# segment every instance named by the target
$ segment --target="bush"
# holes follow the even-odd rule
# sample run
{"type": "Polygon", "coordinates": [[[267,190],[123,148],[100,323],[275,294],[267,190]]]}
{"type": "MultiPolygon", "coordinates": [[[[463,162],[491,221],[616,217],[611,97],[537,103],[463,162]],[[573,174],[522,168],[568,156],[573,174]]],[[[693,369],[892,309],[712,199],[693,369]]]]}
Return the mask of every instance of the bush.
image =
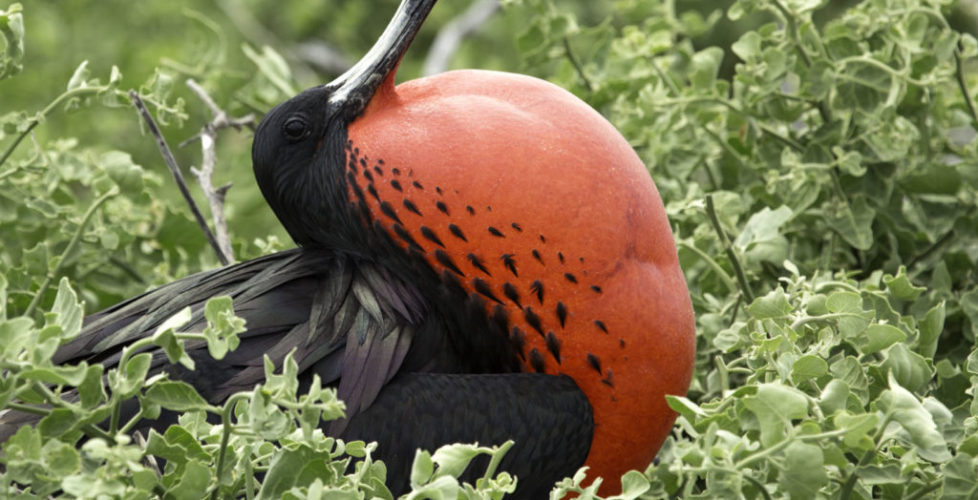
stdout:
{"type": "MultiPolygon", "coordinates": [[[[624,498],[701,497],[973,498],[978,492],[978,347],[978,115],[974,103],[978,41],[953,29],[945,15],[958,6],[942,0],[869,0],[814,22],[823,2],[812,0],[737,0],[725,11],[727,18],[758,20],[727,51],[700,45],[725,12],[678,11],[673,2],[618,2],[610,15],[598,5],[560,11],[552,0],[509,0],[500,22],[516,39],[524,70],[565,86],[607,116],[645,159],[667,205],[698,320],[697,368],[690,394],[668,400],[680,417],[656,464],[623,477],[624,498]],[[735,60],[730,78],[721,68],[735,60]]],[[[321,418],[336,417],[342,406],[330,389],[296,395],[293,363],[250,393],[235,396],[222,408],[209,407],[188,386],[157,378],[146,381],[138,353],[103,381],[100,365],[54,366],[47,360],[56,345],[76,332],[83,312],[69,280],[86,303],[102,306],[215,262],[192,221],[173,200],[169,184],[111,145],[57,137],[30,145],[29,136],[67,108],[95,107],[86,116],[119,113],[101,108],[129,106],[117,69],[104,80],[92,79],[83,63],[63,93],[41,112],[15,110],[1,117],[0,140],[0,332],[3,348],[0,404],[46,412],[41,426],[23,429],[3,447],[3,494],[13,497],[31,484],[31,494],[104,492],[108,495],[258,495],[320,498],[326,490],[385,497],[383,465],[369,459],[370,446],[327,439],[314,429],[321,418]],[[138,397],[146,418],[163,408],[189,410],[178,426],[137,443],[119,435],[136,422],[101,423],[124,397],[138,397]],[[166,473],[157,478],[146,457],[167,459],[166,473]],[[68,404],[58,395],[76,387],[80,400],[68,404]],[[222,425],[207,424],[204,414],[220,415],[222,425]],[[275,470],[303,471],[282,481],[275,470]]],[[[233,89],[208,86],[232,111],[263,110],[297,87],[288,63],[273,50],[247,49],[249,60],[211,60],[194,76],[206,84],[229,72],[245,73],[233,89]]],[[[505,453],[461,445],[418,457],[415,490],[498,498],[511,487],[510,477],[489,471],[475,490],[452,478],[475,453],[505,453]]],[[[190,74],[171,65],[150,74],[139,90],[160,120],[176,124],[188,120],[186,99],[174,96],[175,74],[190,74]]],[[[33,70],[23,63],[21,8],[15,5],[0,14],[0,31],[7,40],[0,75],[12,82],[33,70]]],[[[236,325],[229,303],[217,300],[207,341],[232,348],[236,325]]],[[[181,361],[179,319],[147,341],[169,345],[172,362],[181,361]]],[[[234,242],[237,254],[247,257],[278,247],[275,238],[234,242]]],[[[583,471],[556,488],[595,497],[583,471]]]]}

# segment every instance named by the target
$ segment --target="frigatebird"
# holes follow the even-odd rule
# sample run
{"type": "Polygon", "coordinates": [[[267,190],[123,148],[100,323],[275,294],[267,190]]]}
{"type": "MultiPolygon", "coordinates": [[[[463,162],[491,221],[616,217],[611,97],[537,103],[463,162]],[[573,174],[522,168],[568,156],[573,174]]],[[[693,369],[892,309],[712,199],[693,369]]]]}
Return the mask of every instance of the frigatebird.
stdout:
{"type": "Polygon", "coordinates": [[[188,330],[204,328],[203,303],[217,295],[232,295],[236,313],[248,322],[239,347],[220,362],[210,358],[204,345],[190,346],[196,370],[170,365],[163,351],[153,350],[153,370],[190,383],[207,399],[216,403],[263,380],[265,354],[278,364],[292,350],[307,383],[315,373],[347,404],[347,417],[324,426],[331,436],[379,442],[377,456],[387,463],[392,492],[404,492],[415,451],[453,442],[516,443],[500,467],[520,478],[516,498],[544,498],[554,482],[588,464],[593,474],[611,478],[634,468],[644,468],[654,457],[676,418],[663,396],[686,393],[691,377],[695,342],[692,308],[663,205],[645,166],[619,132],[597,112],[564,89],[530,76],[475,70],[453,71],[394,85],[397,66],[435,1],[404,0],[386,30],[365,57],[333,82],[306,90],[268,112],[256,132],[252,150],[254,172],[260,191],[299,248],[183,278],[86,318],[82,334],[58,351],[54,360],[117,363],[122,347],[153,332],[159,324],[187,305],[195,312],[188,330]]]}

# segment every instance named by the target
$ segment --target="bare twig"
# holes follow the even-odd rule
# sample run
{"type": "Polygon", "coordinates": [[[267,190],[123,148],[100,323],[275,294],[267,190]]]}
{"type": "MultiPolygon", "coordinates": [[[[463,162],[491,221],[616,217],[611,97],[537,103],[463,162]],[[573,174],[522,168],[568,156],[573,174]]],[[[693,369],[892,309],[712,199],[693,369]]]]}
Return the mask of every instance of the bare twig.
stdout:
{"type": "MultiPolygon", "coordinates": [[[[162,469],[157,461],[155,456],[150,453],[146,453],[143,459],[142,463],[155,472],[158,478],[161,476],[160,472],[162,469]]],[[[145,438],[139,430],[135,430],[132,435],[137,445],[144,450],[146,449],[147,442],[145,438]]]]}
{"type": "Polygon", "coordinates": [[[200,139],[202,151],[202,166],[199,170],[191,166],[191,171],[196,177],[209,203],[217,240],[222,250],[230,262],[234,262],[233,250],[231,246],[224,209],[224,203],[227,190],[231,187],[230,183],[215,189],[212,182],[212,178],[216,164],[216,130],[212,123],[207,123],[204,127],[203,131],[200,135],[200,139]]]}
{"type": "Polygon", "coordinates": [[[146,123],[157,144],[163,158],[196,220],[204,233],[222,265],[229,265],[228,257],[224,254],[213,233],[208,226],[199,208],[190,193],[189,189],[177,163],[158,126],[139,95],[135,90],[130,90],[129,97],[146,123]]]}
{"type": "Polygon", "coordinates": [[[211,123],[217,131],[231,126],[240,132],[243,126],[255,131],[255,118],[253,114],[249,114],[238,118],[231,118],[219,107],[214,102],[204,89],[192,79],[187,79],[187,86],[198,96],[213,113],[214,117],[211,123]]]}
{"type": "Polygon", "coordinates": [[[956,68],[956,80],[958,84],[965,102],[972,118],[974,127],[978,128],[978,111],[976,111],[975,103],[974,102],[967,86],[964,68],[964,63],[961,57],[961,42],[959,42],[959,47],[954,53],[956,68]]]}
{"type": "Polygon", "coordinates": [[[211,122],[205,124],[200,134],[194,137],[200,139],[202,151],[202,163],[200,169],[191,168],[199,183],[209,204],[215,229],[217,241],[222,251],[232,263],[234,259],[224,211],[224,203],[226,192],[230,188],[230,184],[215,189],[212,179],[217,162],[216,151],[216,143],[217,131],[224,128],[232,127],[240,131],[244,127],[254,128],[254,116],[250,114],[244,117],[232,119],[214,102],[206,91],[192,79],[188,79],[186,83],[191,90],[197,95],[212,112],[213,118],[211,122]]]}
{"type": "Polygon", "coordinates": [[[754,299],[754,295],[747,280],[746,275],[728,237],[727,236],[720,223],[714,207],[712,195],[708,194],[705,199],[706,203],[706,212],[722,244],[734,270],[738,283],[741,287],[741,291],[747,303],[751,303],[754,299]]]}
{"type": "Polygon", "coordinates": [[[570,42],[567,36],[563,36],[563,43],[566,56],[583,82],[588,92],[592,92],[595,91],[591,82],[574,53],[571,47],[570,42]]]}
{"type": "Polygon", "coordinates": [[[430,75],[437,74],[446,70],[450,61],[464,38],[472,32],[480,28],[496,11],[500,7],[499,0],[475,0],[464,12],[445,25],[438,33],[426,58],[423,67],[423,75],[430,75]]]}

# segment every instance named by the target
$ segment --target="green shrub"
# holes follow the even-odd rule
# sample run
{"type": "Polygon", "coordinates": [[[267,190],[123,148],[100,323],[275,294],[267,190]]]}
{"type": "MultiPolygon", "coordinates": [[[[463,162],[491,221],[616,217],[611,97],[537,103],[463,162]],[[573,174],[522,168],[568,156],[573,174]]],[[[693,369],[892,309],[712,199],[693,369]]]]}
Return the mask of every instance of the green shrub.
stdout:
{"type": "MultiPolygon", "coordinates": [[[[516,37],[524,69],[570,89],[613,121],[647,163],[667,206],[698,318],[697,369],[689,395],[668,400],[680,417],[656,464],[623,477],[624,498],[709,497],[974,498],[978,493],[978,347],[978,114],[976,107],[978,41],[949,25],[950,0],[870,0],[813,21],[825,2],[814,0],[738,0],[724,12],[680,11],[672,1],[619,1],[603,23],[590,21],[603,4],[560,11],[552,0],[509,0],[499,23],[516,37]],[[757,20],[728,50],[699,45],[723,18],[757,20]],[[732,78],[722,69],[735,61],[732,78]]],[[[288,362],[263,385],[214,409],[185,385],[157,378],[146,381],[138,353],[104,379],[100,365],[53,366],[47,360],[58,344],[78,331],[83,302],[101,306],[214,263],[202,238],[161,175],[138,165],[112,141],[87,144],[66,136],[33,143],[30,133],[68,110],[88,107],[87,117],[117,114],[128,104],[117,69],[99,82],[81,65],[62,94],[41,111],[13,109],[0,117],[0,334],[3,406],[47,413],[38,428],[24,428],[3,447],[0,495],[44,496],[59,490],[69,494],[192,497],[205,490],[217,496],[324,497],[328,492],[387,497],[382,464],[369,460],[370,445],[333,441],[314,430],[320,419],[337,417],[343,406],[329,389],[296,395],[294,365],[288,362]],[[120,433],[137,423],[108,420],[123,397],[138,397],[145,418],[164,408],[188,410],[179,425],[134,443],[120,433]],[[151,455],[169,461],[161,478],[146,461],[151,455]],[[81,398],[72,404],[59,394],[75,387],[81,398]],[[207,424],[205,413],[221,415],[223,425],[207,424]],[[83,433],[95,437],[75,447],[83,433]]],[[[159,118],[177,124],[192,116],[185,99],[174,94],[176,75],[214,82],[230,72],[250,76],[209,88],[234,110],[262,110],[300,86],[276,51],[249,50],[249,58],[211,58],[197,74],[166,64],[137,87],[159,118]]],[[[476,453],[502,454],[506,450],[458,446],[419,456],[412,479],[418,496],[436,489],[449,497],[498,498],[512,486],[510,477],[490,469],[477,488],[459,485],[453,474],[476,453]]],[[[7,43],[0,59],[0,79],[21,79],[33,70],[23,57],[21,8],[15,5],[0,13],[0,31],[7,43]]],[[[207,341],[233,348],[237,325],[227,301],[215,301],[207,341]]],[[[176,321],[149,340],[169,346],[173,362],[181,362],[180,342],[190,338],[176,321]]],[[[255,242],[235,239],[235,250],[246,258],[278,246],[273,238],[255,242]]],[[[594,497],[583,471],[557,488],[594,497]]],[[[247,143],[231,137],[236,159],[247,158],[247,143]]],[[[134,130],[138,118],[131,112],[124,118],[134,130]]]]}

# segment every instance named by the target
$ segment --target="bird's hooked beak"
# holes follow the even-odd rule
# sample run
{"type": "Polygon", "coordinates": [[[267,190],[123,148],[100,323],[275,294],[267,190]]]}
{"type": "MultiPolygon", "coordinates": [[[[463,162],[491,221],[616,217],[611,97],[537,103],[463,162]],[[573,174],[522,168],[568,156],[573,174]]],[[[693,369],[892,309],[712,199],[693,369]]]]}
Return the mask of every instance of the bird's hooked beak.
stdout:
{"type": "Polygon", "coordinates": [[[381,36],[364,57],[342,75],[323,87],[329,92],[329,107],[335,110],[341,109],[351,117],[361,114],[384,81],[392,76],[423,22],[437,0],[402,0],[401,4],[381,36]]]}

